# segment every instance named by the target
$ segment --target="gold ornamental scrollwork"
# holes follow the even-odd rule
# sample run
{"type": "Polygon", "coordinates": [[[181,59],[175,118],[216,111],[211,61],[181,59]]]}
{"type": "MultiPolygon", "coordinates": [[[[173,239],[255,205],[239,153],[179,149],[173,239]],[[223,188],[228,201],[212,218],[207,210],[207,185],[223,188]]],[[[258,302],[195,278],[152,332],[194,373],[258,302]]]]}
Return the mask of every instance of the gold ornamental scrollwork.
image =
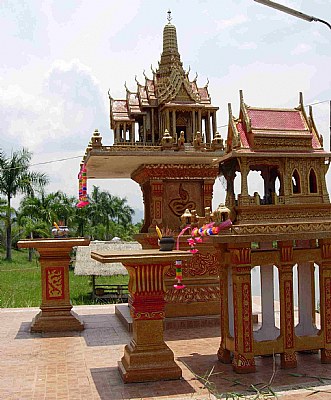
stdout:
{"type": "Polygon", "coordinates": [[[165,301],[171,303],[184,303],[197,302],[216,301],[220,301],[220,288],[217,286],[213,287],[209,287],[203,288],[201,287],[197,288],[193,288],[187,287],[182,290],[171,289],[167,291],[165,297],[165,301]]]}

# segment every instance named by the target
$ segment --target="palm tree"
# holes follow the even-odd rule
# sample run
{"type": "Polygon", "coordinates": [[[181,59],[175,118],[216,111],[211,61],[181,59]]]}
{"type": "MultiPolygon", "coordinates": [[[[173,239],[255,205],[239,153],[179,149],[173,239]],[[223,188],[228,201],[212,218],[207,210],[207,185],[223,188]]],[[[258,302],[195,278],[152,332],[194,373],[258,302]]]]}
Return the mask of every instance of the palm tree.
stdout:
{"type": "Polygon", "coordinates": [[[112,200],[113,204],[113,207],[115,211],[115,219],[118,224],[126,225],[128,224],[132,224],[132,216],[134,215],[134,211],[127,203],[127,199],[125,198],[120,198],[116,196],[114,196],[112,200]]]}
{"type": "Polygon", "coordinates": [[[44,187],[48,182],[48,177],[43,173],[30,171],[30,163],[32,155],[28,150],[23,148],[24,149],[13,152],[10,157],[7,157],[3,151],[0,151],[0,191],[6,198],[7,203],[6,216],[6,259],[10,261],[12,258],[11,252],[12,230],[12,218],[11,199],[19,194],[33,194],[35,186],[44,187]]]}
{"type": "MultiPolygon", "coordinates": [[[[29,237],[31,239],[38,237],[49,237],[49,225],[37,218],[33,216],[25,215],[19,212],[17,214],[17,219],[19,230],[19,237],[22,238],[22,236],[25,238],[29,237]]],[[[34,249],[29,248],[28,255],[28,261],[31,262],[34,249]]]]}
{"type": "Polygon", "coordinates": [[[5,246],[5,229],[6,213],[7,209],[6,204],[6,200],[2,198],[0,198],[0,244],[4,246],[5,246]]]}
{"type": "Polygon", "coordinates": [[[57,218],[57,221],[63,223],[63,225],[70,226],[74,218],[75,214],[75,205],[77,201],[74,196],[69,196],[62,191],[58,191],[54,193],[54,199],[52,209],[57,218]]]}
{"type": "Polygon", "coordinates": [[[103,238],[107,240],[115,233],[114,223],[126,226],[132,224],[132,215],[134,214],[134,210],[126,204],[127,202],[126,198],[122,199],[116,196],[111,195],[108,191],[101,191],[98,186],[93,186],[89,199],[90,204],[86,207],[88,210],[88,215],[94,232],[98,231],[100,233],[102,229],[96,229],[99,224],[103,225],[105,229],[103,229],[104,233],[103,238]]]}

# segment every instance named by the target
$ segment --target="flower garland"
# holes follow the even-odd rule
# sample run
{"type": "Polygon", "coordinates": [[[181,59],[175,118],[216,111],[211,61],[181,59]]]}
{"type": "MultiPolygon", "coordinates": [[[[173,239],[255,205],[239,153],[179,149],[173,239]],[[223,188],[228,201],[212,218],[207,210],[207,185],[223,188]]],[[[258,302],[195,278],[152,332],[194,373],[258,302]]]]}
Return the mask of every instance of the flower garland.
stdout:
{"type": "MultiPolygon", "coordinates": [[[[232,221],[228,219],[219,225],[215,227],[215,221],[204,225],[200,228],[195,227],[192,230],[191,225],[186,226],[179,234],[177,238],[176,249],[179,250],[179,238],[187,231],[191,228],[191,238],[187,239],[187,243],[189,244],[190,248],[190,252],[194,254],[198,252],[198,249],[195,248],[196,244],[203,242],[203,236],[207,236],[216,235],[222,230],[229,229],[232,225],[232,221]]],[[[178,260],[176,262],[176,278],[177,282],[173,287],[178,290],[186,287],[182,282],[183,277],[182,276],[182,261],[178,260]]]]}

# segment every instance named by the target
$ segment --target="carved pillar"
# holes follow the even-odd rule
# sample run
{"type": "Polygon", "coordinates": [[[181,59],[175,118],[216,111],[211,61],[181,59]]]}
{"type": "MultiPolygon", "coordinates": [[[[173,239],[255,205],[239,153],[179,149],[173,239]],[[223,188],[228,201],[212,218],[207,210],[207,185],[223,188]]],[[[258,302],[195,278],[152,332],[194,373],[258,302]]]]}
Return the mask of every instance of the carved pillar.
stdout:
{"type": "Polygon", "coordinates": [[[202,131],[202,120],[201,113],[201,109],[199,109],[198,112],[198,131],[202,132],[200,131],[202,131]]]}
{"type": "Polygon", "coordinates": [[[172,112],[172,137],[175,137],[176,135],[176,112],[174,109],[172,112]]]}
{"type": "Polygon", "coordinates": [[[324,165],[324,162],[321,166],[320,171],[320,175],[319,173],[320,178],[322,191],[323,201],[325,203],[329,203],[329,196],[326,184],[326,179],[325,179],[328,166],[324,165]]]}
{"type": "Polygon", "coordinates": [[[249,205],[248,185],[247,179],[249,170],[249,166],[247,164],[247,159],[243,158],[240,161],[241,182],[241,192],[240,196],[237,197],[240,198],[240,205],[249,205]]]}
{"type": "MultiPolygon", "coordinates": [[[[155,142],[155,133],[154,116],[154,108],[151,108],[151,126],[152,140],[153,145],[155,142]]],[[[145,140],[146,142],[146,139],[145,140]]]]}
{"type": "Polygon", "coordinates": [[[228,245],[232,267],[233,293],[233,305],[234,327],[234,355],[232,363],[234,371],[240,373],[245,373],[256,372],[253,348],[253,334],[252,311],[251,280],[251,248],[250,243],[244,243],[236,244],[232,243],[228,245]]]}
{"type": "Polygon", "coordinates": [[[143,136],[145,139],[146,141],[146,115],[143,115],[143,136]]]}
{"type": "Polygon", "coordinates": [[[155,223],[159,225],[162,224],[163,214],[163,192],[164,188],[163,185],[163,181],[151,181],[151,200],[152,198],[151,207],[151,221],[153,225],[155,223]]]}
{"type": "Polygon", "coordinates": [[[135,139],[134,128],[134,123],[131,123],[130,128],[129,126],[130,138],[130,142],[133,143],[134,143],[135,139]]]}
{"type": "MultiPolygon", "coordinates": [[[[230,335],[229,317],[233,315],[233,313],[230,313],[229,306],[229,302],[232,301],[232,295],[230,301],[228,294],[228,281],[229,273],[231,273],[231,269],[229,272],[229,266],[224,264],[220,266],[219,276],[220,284],[220,317],[221,337],[221,341],[219,349],[217,355],[219,360],[224,363],[229,364],[231,363],[231,352],[227,348],[226,340],[230,335]]],[[[231,292],[232,290],[232,284],[231,286],[231,292]]]]}
{"type": "Polygon", "coordinates": [[[212,207],[213,188],[214,182],[215,181],[209,181],[205,180],[203,185],[204,201],[204,208],[208,207],[212,207]]]}
{"type": "Polygon", "coordinates": [[[320,267],[320,305],[321,327],[321,331],[323,335],[324,339],[324,346],[321,350],[321,363],[331,363],[331,239],[324,239],[319,241],[321,249],[322,255],[322,261],[320,267]]]}
{"type": "Polygon", "coordinates": [[[126,142],[126,136],[127,126],[125,122],[124,121],[123,128],[123,141],[126,142]]]}
{"type": "Polygon", "coordinates": [[[226,205],[228,206],[232,206],[235,204],[235,200],[234,185],[235,173],[234,173],[226,176],[227,185],[226,194],[226,205]]]}
{"type": "Polygon", "coordinates": [[[195,112],[193,109],[192,114],[192,138],[194,138],[196,130],[196,123],[195,116],[195,112]]]}
{"type": "Polygon", "coordinates": [[[293,245],[292,241],[279,242],[280,255],[279,278],[280,306],[280,325],[281,335],[283,339],[283,353],[281,353],[281,367],[285,369],[297,367],[297,362],[295,350],[294,319],[293,283],[293,245]]]}
{"type": "Polygon", "coordinates": [[[210,127],[211,129],[210,122],[210,111],[207,111],[207,114],[205,122],[206,132],[206,143],[210,143],[211,141],[211,132],[210,127]]]}
{"type": "Polygon", "coordinates": [[[115,143],[119,143],[120,141],[120,125],[118,124],[116,124],[116,128],[115,139],[115,143]]]}
{"type": "Polygon", "coordinates": [[[315,303],[314,266],[314,262],[306,262],[298,264],[297,268],[298,274],[298,295],[299,317],[299,322],[295,329],[295,332],[297,336],[315,335],[318,331],[315,325],[315,303]]]}
{"type": "Polygon", "coordinates": [[[213,138],[214,138],[217,131],[216,113],[216,112],[215,110],[212,114],[212,120],[213,134],[213,138]]]}
{"type": "Polygon", "coordinates": [[[169,132],[171,132],[170,127],[170,112],[168,108],[166,111],[166,130],[167,128],[169,132]]]}
{"type": "Polygon", "coordinates": [[[274,287],[273,268],[273,265],[260,265],[261,287],[261,299],[262,321],[262,325],[260,329],[254,333],[254,339],[258,341],[271,340],[276,339],[279,335],[279,329],[275,325],[274,298],[274,287]]]}

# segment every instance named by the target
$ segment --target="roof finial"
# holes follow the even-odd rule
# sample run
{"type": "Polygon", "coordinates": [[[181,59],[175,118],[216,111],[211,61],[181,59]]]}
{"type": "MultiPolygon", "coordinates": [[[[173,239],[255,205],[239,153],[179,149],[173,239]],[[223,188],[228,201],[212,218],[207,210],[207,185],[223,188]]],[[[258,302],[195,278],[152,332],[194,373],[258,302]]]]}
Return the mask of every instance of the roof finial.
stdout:
{"type": "Polygon", "coordinates": [[[171,10],[169,9],[167,13],[168,14],[167,19],[169,24],[170,24],[172,19],[171,14],[171,10]]]}

